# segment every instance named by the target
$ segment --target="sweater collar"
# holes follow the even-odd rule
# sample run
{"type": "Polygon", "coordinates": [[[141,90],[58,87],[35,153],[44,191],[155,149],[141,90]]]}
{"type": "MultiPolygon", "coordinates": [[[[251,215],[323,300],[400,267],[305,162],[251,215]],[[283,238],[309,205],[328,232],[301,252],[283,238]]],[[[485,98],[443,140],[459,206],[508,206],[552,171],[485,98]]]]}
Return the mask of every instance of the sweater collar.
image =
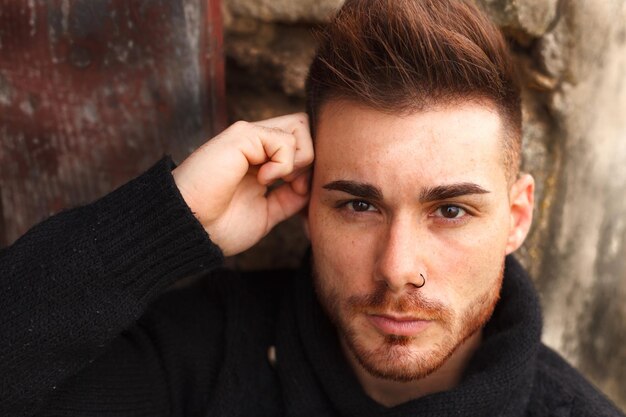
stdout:
{"type": "Polygon", "coordinates": [[[344,357],[334,328],[318,303],[312,284],[308,259],[305,263],[286,298],[282,309],[277,336],[278,374],[281,380],[287,415],[306,415],[385,416],[389,417],[413,415],[426,416],[522,416],[530,394],[537,350],[540,344],[541,320],[538,298],[530,280],[524,270],[514,258],[507,256],[501,297],[492,317],[484,329],[483,341],[469,365],[462,382],[452,390],[433,394],[389,408],[380,405],[366,395],[344,357]]]}

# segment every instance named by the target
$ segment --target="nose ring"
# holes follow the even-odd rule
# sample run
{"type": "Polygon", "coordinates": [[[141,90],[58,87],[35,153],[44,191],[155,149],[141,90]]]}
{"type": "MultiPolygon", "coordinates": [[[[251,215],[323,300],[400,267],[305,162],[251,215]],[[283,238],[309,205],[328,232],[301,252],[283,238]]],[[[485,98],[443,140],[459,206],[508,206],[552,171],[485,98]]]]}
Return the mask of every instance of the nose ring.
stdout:
{"type": "Polygon", "coordinates": [[[424,276],[421,272],[420,274],[420,278],[421,276],[422,280],[421,284],[418,285],[414,284],[416,288],[422,288],[425,284],[426,281],[424,276]]]}

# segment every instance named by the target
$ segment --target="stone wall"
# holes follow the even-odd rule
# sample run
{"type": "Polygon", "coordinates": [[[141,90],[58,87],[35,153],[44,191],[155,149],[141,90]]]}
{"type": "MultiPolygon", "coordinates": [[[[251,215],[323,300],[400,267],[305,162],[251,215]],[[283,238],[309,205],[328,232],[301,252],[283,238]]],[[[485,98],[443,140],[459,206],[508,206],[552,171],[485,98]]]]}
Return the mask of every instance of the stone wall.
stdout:
{"type": "MultiPolygon", "coordinates": [[[[542,298],[545,317],[544,339],[597,384],[619,405],[626,410],[626,304],[622,301],[626,296],[626,126],[626,0],[587,1],[583,0],[477,0],[500,26],[512,43],[524,81],[524,169],[532,173],[538,182],[536,220],[528,240],[518,255],[533,275],[542,298]]],[[[343,0],[224,0],[227,64],[227,92],[230,119],[255,120],[304,109],[304,80],[315,45],[312,29],[326,21],[343,0]]],[[[230,261],[235,265],[245,268],[295,265],[307,244],[296,219],[278,228],[256,248],[230,261]]]]}

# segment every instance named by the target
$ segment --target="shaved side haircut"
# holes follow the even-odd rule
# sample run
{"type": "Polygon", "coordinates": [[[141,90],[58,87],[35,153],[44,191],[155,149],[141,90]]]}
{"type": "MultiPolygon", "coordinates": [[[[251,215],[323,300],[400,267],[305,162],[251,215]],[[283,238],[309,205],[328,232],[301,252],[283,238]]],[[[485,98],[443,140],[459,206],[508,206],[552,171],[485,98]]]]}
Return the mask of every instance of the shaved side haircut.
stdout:
{"type": "Polygon", "coordinates": [[[330,100],[346,100],[384,112],[406,114],[432,109],[438,106],[454,105],[471,100],[496,107],[503,121],[503,161],[509,182],[517,178],[521,157],[521,117],[520,88],[511,54],[505,39],[498,27],[473,2],[458,0],[347,0],[334,18],[319,34],[320,43],[307,78],[307,109],[314,139],[321,107],[330,100]]]}

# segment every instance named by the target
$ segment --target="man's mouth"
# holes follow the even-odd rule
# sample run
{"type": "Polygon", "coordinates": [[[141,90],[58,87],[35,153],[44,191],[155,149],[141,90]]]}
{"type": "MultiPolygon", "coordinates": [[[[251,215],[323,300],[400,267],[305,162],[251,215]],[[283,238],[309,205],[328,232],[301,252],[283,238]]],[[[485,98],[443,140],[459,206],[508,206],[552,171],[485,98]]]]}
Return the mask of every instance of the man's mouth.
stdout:
{"type": "Polygon", "coordinates": [[[418,317],[405,315],[383,314],[367,314],[366,316],[370,323],[383,335],[409,336],[416,336],[428,327],[432,322],[432,320],[423,319],[418,317]]]}

